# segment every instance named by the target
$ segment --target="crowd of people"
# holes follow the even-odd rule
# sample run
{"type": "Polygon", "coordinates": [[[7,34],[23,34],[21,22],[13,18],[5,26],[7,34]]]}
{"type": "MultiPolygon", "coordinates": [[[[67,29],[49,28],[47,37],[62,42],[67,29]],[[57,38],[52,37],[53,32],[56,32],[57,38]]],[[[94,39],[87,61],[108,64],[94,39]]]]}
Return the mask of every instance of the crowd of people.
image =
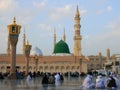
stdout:
{"type": "MultiPolygon", "coordinates": [[[[63,80],[64,82],[64,78],[62,73],[52,73],[54,74],[48,73],[44,73],[42,76],[41,84],[45,85],[50,84],[55,84],[56,85],[62,82],[63,80]]],[[[33,75],[32,77],[32,73],[29,72],[28,77],[27,75],[26,79],[28,83],[31,79],[32,81],[33,75]]]]}
{"type": "Polygon", "coordinates": [[[89,89],[95,89],[93,88],[100,89],[105,89],[105,88],[109,89],[109,90],[118,88],[119,84],[119,81],[115,73],[113,72],[111,72],[111,73],[106,79],[104,78],[103,77],[101,74],[98,75],[94,83],[93,78],[93,76],[91,72],[87,73],[87,75],[83,82],[82,88],[89,89]]]}
{"type": "MultiPolygon", "coordinates": [[[[88,72],[85,77],[85,79],[84,79],[82,84],[82,88],[89,89],[103,89],[107,88],[108,89],[115,89],[119,87],[119,80],[116,74],[114,73],[116,72],[112,72],[107,76],[105,77],[104,78],[102,74],[99,74],[98,73],[97,78],[92,77],[95,75],[91,72],[88,72]]],[[[39,77],[39,76],[42,77],[41,83],[43,86],[46,85],[50,84],[54,85],[58,85],[65,80],[64,79],[64,78],[62,73],[52,73],[54,74],[48,73],[44,73],[40,72],[42,73],[38,72],[37,73],[35,72],[31,73],[30,71],[28,75],[26,78],[26,79],[28,83],[31,79],[32,81],[32,78],[39,77]]],[[[17,72],[16,74],[17,78],[25,77],[24,74],[25,73],[17,72]]],[[[1,72],[0,74],[0,79],[3,79],[9,75],[10,74],[4,74],[4,76],[1,72]]]]}
{"type": "Polygon", "coordinates": [[[62,81],[64,80],[63,75],[61,73],[51,74],[47,75],[45,72],[45,76],[44,74],[42,81],[42,84],[57,84],[62,81]]]}

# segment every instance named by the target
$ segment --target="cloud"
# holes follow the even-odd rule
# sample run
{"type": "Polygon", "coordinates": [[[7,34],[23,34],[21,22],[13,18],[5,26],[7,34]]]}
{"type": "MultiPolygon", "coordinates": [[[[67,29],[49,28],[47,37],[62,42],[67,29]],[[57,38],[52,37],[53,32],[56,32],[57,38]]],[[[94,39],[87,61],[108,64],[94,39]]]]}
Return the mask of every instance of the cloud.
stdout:
{"type": "MultiPolygon", "coordinates": [[[[4,52],[5,54],[6,50],[7,41],[7,37],[8,33],[7,30],[5,30],[4,31],[3,26],[0,26],[0,37],[3,37],[1,38],[0,39],[0,52],[4,52]]],[[[7,27],[6,26],[6,28],[7,28],[7,27]]]]}
{"type": "Polygon", "coordinates": [[[112,38],[110,39],[115,39],[116,37],[116,39],[120,38],[120,18],[119,17],[115,20],[110,22],[106,25],[106,29],[107,28],[109,32],[108,36],[112,38]]]}
{"type": "Polygon", "coordinates": [[[67,5],[61,8],[60,7],[58,8],[53,8],[55,9],[51,10],[50,15],[51,16],[49,16],[52,21],[56,21],[61,19],[71,17],[69,16],[74,15],[72,13],[72,9],[71,5],[67,5]]]}
{"type": "Polygon", "coordinates": [[[2,13],[5,12],[9,12],[13,11],[17,8],[18,4],[19,3],[15,0],[0,0],[0,10],[2,13]]]}
{"type": "Polygon", "coordinates": [[[81,10],[80,11],[80,15],[83,16],[87,14],[87,10],[83,10],[85,9],[81,10]]]}
{"type": "Polygon", "coordinates": [[[103,10],[97,10],[96,13],[97,14],[99,15],[103,13],[103,10]]]}
{"type": "Polygon", "coordinates": [[[58,13],[63,13],[61,14],[67,15],[71,13],[71,5],[67,5],[61,8],[58,8],[56,9],[58,13]]]}
{"type": "Polygon", "coordinates": [[[34,0],[33,5],[33,6],[38,9],[43,9],[46,5],[45,1],[44,0],[41,2],[35,2],[34,0]]]}
{"type": "MultiPolygon", "coordinates": [[[[66,6],[59,8],[61,7],[56,8],[52,10],[51,9],[50,15],[51,16],[49,16],[52,21],[55,21],[68,19],[72,17],[74,17],[75,13],[76,10],[74,10],[72,9],[72,5],[64,5],[66,6]]],[[[87,11],[87,10],[82,9],[78,11],[81,11],[79,12],[81,16],[82,16],[86,15],[87,11]]]]}
{"type": "Polygon", "coordinates": [[[112,7],[111,6],[107,6],[107,10],[108,12],[112,11],[112,7]]]}
{"type": "Polygon", "coordinates": [[[107,30],[108,31],[106,36],[111,37],[111,39],[117,39],[119,37],[120,39],[120,18],[118,16],[117,19],[108,23],[105,27],[107,30]]]}
{"type": "Polygon", "coordinates": [[[96,11],[96,14],[100,15],[101,14],[105,13],[107,11],[108,12],[112,11],[112,7],[110,6],[105,7],[107,8],[101,9],[96,11]]]}
{"type": "Polygon", "coordinates": [[[50,25],[42,23],[40,25],[39,23],[39,28],[42,30],[51,30],[52,29],[50,25]]]}
{"type": "MultiPolygon", "coordinates": [[[[106,48],[110,48],[112,52],[113,51],[115,51],[111,53],[120,53],[119,49],[120,49],[119,45],[120,46],[119,40],[120,36],[120,25],[119,27],[120,23],[120,19],[119,17],[113,21],[110,22],[106,24],[104,28],[103,27],[104,32],[102,32],[96,35],[91,35],[93,36],[89,35],[89,37],[85,38],[83,39],[85,39],[84,44],[85,42],[84,48],[86,49],[85,53],[89,52],[89,53],[93,54],[93,51],[97,53],[100,51],[106,51],[105,50],[106,48]]],[[[105,52],[101,52],[103,53],[105,52]]]]}

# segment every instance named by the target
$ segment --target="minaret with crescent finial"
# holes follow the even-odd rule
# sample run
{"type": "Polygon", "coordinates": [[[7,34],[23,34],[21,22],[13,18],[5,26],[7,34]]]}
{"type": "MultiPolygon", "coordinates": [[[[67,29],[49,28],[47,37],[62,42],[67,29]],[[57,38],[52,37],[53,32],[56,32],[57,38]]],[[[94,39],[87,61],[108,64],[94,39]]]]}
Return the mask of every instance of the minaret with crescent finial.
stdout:
{"type": "Polygon", "coordinates": [[[77,56],[81,56],[82,54],[81,48],[81,44],[82,36],[80,34],[80,26],[81,28],[80,21],[80,16],[78,8],[78,7],[77,5],[76,13],[74,19],[74,24],[75,22],[74,27],[74,55],[77,56]]]}
{"type": "Polygon", "coordinates": [[[64,30],[63,41],[66,42],[66,38],[65,31],[65,27],[64,30]]]}
{"type": "Polygon", "coordinates": [[[26,40],[25,28],[24,28],[23,41],[23,45],[22,49],[23,55],[25,54],[25,50],[26,40]]]}
{"type": "Polygon", "coordinates": [[[55,49],[56,41],[56,29],[54,27],[54,47],[55,49]]]}

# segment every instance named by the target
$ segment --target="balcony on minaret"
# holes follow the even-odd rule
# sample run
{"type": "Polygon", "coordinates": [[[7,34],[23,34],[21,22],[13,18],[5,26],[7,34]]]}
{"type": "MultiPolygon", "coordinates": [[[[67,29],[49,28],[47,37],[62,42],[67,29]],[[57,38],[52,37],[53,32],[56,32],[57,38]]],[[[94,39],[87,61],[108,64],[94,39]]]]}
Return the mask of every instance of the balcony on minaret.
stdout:
{"type": "Polygon", "coordinates": [[[20,30],[21,26],[16,24],[16,18],[14,16],[14,19],[13,24],[8,25],[8,33],[11,35],[19,35],[20,34],[20,30]]]}
{"type": "Polygon", "coordinates": [[[81,35],[79,36],[74,36],[74,40],[82,40],[82,36],[81,35]]]}

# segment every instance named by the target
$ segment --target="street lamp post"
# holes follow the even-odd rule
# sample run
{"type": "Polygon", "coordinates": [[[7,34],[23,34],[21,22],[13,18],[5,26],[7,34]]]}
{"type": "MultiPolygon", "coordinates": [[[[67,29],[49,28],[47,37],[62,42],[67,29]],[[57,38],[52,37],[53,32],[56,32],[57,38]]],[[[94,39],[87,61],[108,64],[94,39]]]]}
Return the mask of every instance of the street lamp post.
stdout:
{"type": "Polygon", "coordinates": [[[80,74],[82,71],[82,57],[80,60],[80,74]]]}
{"type": "Polygon", "coordinates": [[[35,47],[31,52],[31,57],[34,62],[35,66],[35,69],[34,69],[36,73],[38,70],[38,62],[40,57],[41,59],[42,54],[41,50],[37,47],[35,47]]]}
{"type": "Polygon", "coordinates": [[[16,74],[16,48],[18,40],[18,39],[20,32],[21,26],[16,24],[16,19],[14,16],[14,19],[13,24],[11,24],[7,26],[8,28],[8,33],[11,47],[11,53],[10,58],[11,56],[11,61],[10,74],[8,78],[11,79],[17,79],[16,74]]]}
{"type": "Polygon", "coordinates": [[[29,61],[30,57],[29,59],[30,52],[32,45],[29,45],[28,41],[26,46],[25,44],[25,52],[26,64],[26,74],[25,74],[27,77],[29,70],[29,61]]]}
{"type": "Polygon", "coordinates": [[[35,55],[34,58],[36,69],[35,71],[37,72],[38,70],[38,60],[39,60],[37,55],[35,55]]]}

